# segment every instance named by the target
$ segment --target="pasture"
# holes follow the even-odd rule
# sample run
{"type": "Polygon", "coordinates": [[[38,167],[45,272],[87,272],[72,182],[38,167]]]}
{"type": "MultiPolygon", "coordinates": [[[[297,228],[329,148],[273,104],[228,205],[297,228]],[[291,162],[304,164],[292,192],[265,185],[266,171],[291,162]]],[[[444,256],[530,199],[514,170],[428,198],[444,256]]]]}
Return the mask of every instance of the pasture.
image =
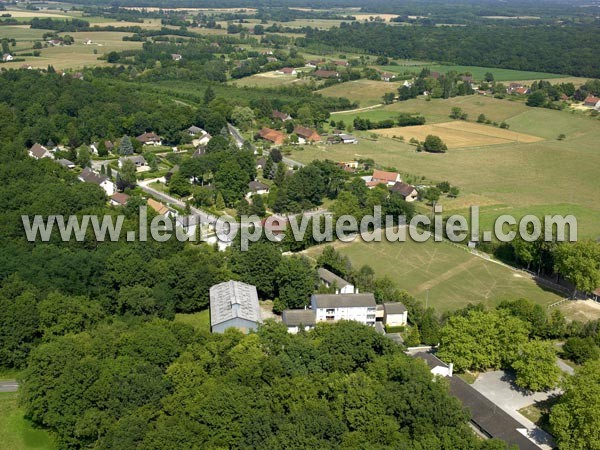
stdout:
{"type": "Polygon", "coordinates": [[[452,71],[459,73],[471,73],[475,80],[480,81],[484,79],[486,72],[493,73],[495,81],[504,82],[518,80],[533,80],[563,78],[568,75],[565,75],[541,72],[526,71],[486,67],[455,65],[449,65],[441,64],[403,61],[396,65],[377,66],[380,70],[385,71],[398,73],[411,72],[418,74],[424,68],[428,68],[433,72],[446,73],[452,71]]]}
{"type": "Polygon", "coordinates": [[[371,131],[385,137],[402,136],[407,140],[413,138],[423,142],[428,135],[437,135],[446,143],[449,149],[468,147],[474,147],[513,143],[529,143],[539,141],[543,139],[527,134],[514,132],[509,130],[497,128],[490,125],[484,125],[470,122],[458,121],[452,121],[438,124],[404,127],[398,127],[375,130],[371,131]]]}
{"type": "MultiPolygon", "coordinates": [[[[543,289],[527,276],[499,264],[474,256],[467,251],[444,242],[438,243],[431,242],[417,243],[410,240],[403,242],[391,242],[385,241],[368,243],[358,240],[351,243],[334,242],[334,247],[344,255],[348,256],[356,269],[366,264],[373,268],[378,277],[388,276],[401,288],[425,304],[428,295],[428,304],[440,312],[461,308],[471,303],[482,303],[492,308],[503,300],[526,298],[542,305],[546,306],[562,299],[560,295],[543,289]]],[[[323,246],[311,248],[305,252],[308,256],[315,258],[322,252],[323,246]]]]}
{"type": "MultiPolygon", "coordinates": [[[[419,99],[390,105],[396,108],[400,107],[407,112],[420,112],[427,117],[428,123],[448,122],[447,114],[453,106],[460,106],[474,118],[481,111],[495,120],[506,120],[510,125],[509,133],[522,133],[544,139],[528,143],[522,141],[454,148],[443,154],[417,153],[414,146],[382,136],[375,140],[368,138],[372,132],[354,132],[361,138],[357,145],[320,145],[306,146],[293,152],[291,157],[302,162],[309,162],[314,159],[330,159],[336,161],[373,158],[380,166],[394,167],[402,173],[423,176],[430,180],[441,181],[446,180],[460,188],[460,196],[455,199],[441,198],[445,213],[461,212],[470,205],[486,206],[482,211],[482,226],[489,227],[495,217],[501,214],[513,214],[519,217],[528,214],[574,214],[578,220],[579,236],[597,238],[600,234],[600,188],[597,171],[600,166],[600,155],[597,144],[600,140],[600,121],[568,112],[526,107],[521,103],[472,96],[454,99],[425,101],[419,99]],[[567,135],[564,140],[556,140],[560,133],[567,135]]],[[[371,111],[333,115],[334,120],[343,119],[349,125],[355,115],[366,117],[384,108],[371,111]]],[[[481,126],[494,133],[504,131],[487,125],[459,122],[464,127],[481,126]]],[[[396,131],[408,141],[409,137],[404,128],[396,131]]],[[[385,111],[393,118],[392,109],[386,107],[385,111]]]]}
{"type": "Polygon", "coordinates": [[[17,450],[51,450],[56,448],[51,436],[47,431],[35,428],[29,421],[24,418],[24,410],[18,406],[18,393],[0,393],[0,447],[4,449],[17,450]]]}
{"type": "Polygon", "coordinates": [[[231,83],[241,87],[270,88],[274,88],[282,86],[297,84],[306,84],[312,80],[299,78],[295,75],[279,74],[273,72],[268,72],[256,74],[246,77],[232,80],[231,83]]]}
{"type": "Polygon", "coordinates": [[[395,94],[402,83],[396,82],[387,82],[375,80],[359,79],[360,80],[350,81],[327,87],[316,92],[328,97],[345,97],[352,101],[359,102],[360,107],[366,107],[382,103],[382,98],[385,93],[394,92],[395,94]]]}

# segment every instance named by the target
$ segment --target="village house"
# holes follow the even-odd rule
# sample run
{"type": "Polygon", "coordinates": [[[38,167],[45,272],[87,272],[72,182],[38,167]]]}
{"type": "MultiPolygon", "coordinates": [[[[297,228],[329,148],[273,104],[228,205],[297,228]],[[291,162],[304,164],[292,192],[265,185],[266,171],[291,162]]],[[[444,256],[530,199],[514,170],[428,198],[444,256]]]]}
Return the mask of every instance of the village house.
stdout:
{"type": "Polygon", "coordinates": [[[50,39],[52,40],[48,40],[47,43],[52,46],[59,46],[63,44],[63,42],[62,40],[54,39],[50,39]]]}
{"type": "Polygon", "coordinates": [[[147,205],[159,215],[167,216],[171,216],[172,212],[166,205],[151,198],[147,198],[147,205]]]}
{"type": "Polygon", "coordinates": [[[62,166],[68,169],[72,169],[75,168],[75,163],[66,159],[59,159],[55,161],[62,166]]]}
{"type": "Polygon", "coordinates": [[[193,125],[186,130],[190,136],[194,137],[191,144],[195,147],[208,145],[206,144],[213,138],[208,132],[201,128],[193,125]]]}
{"type": "Polygon", "coordinates": [[[29,156],[35,159],[49,158],[53,159],[54,155],[45,147],[38,143],[36,143],[29,149],[28,154],[29,156]]]}
{"type": "Polygon", "coordinates": [[[259,133],[258,133],[261,139],[268,141],[276,145],[282,145],[286,139],[286,135],[278,131],[268,128],[262,128],[259,133]]]}
{"type": "Polygon", "coordinates": [[[294,334],[298,333],[301,330],[308,331],[314,328],[316,323],[316,316],[314,311],[308,309],[304,310],[299,309],[297,310],[284,310],[282,313],[282,321],[287,327],[289,333],[294,334]]]}
{"type": "Polygon", "coordinates": [[[594,108],[600,108],[600,98],[595,96],[589,95],[584,101],[584,106],[594,108]]]}
{"type": "Polygon", "coordinates": [[[311,308],[315,313],[316,322],[336,322],[340,320],[353,320],[366,325],[374,326],[376,319],[376,303],[373,293],[364,293],[362,294],[313,294],[311,298],[311,308]]]}
{"type": "Polygon", "coordinates": [[[180,54],[171,54],[171,57],[173,61],[180,61],[182,59],[182,55],[180,54]]]}
{"type": "Polygon", "coordinates": [[[396,75],[388,72],[383,72],[381,75],[381,80],[387,82],[389,82],[396,78],[396,75]]]}
{"type": "Polygon", "coordinates": [[[399,194],[405,201],[410,202],[415,202],[418,198],[418,192],[415,187],[409,184],[399,181],[401,182],[396,182],[393,186],[388,189],[392,192],[399,194]]]}
{"type": "Polygon", "coordinates": [[[276,110],[272,110],[272,118],[276,120],[280,120],[284,122],[291,120],[292,120],[292,118],[289,114],[276,110]]]}
{"type": "Polygon", "coordinates": [[[317,270],[320,281],[327,287],[329,288],[333,287],[335,290],[335,294],[355,294],[359,293],[355,286],[332,272],[322,267],[317,270]]]}
{"type": "Polygon", "coordinates": [[[136,170],[143,167],[147,165],[147,163],[145,159],[142,155],[130,155],[132,156],[121,157],[119,158],[118,163],[118,167],[121,168],[126,160],[133,162],[136,168],[136,170]]]}
{"type": "Polygon", "coordinates": [[[278,69],[276,72],[277,74],[292,75],[296,75],[297,73],[297,71],[293,68],[289,67],[285,67],[285,68],[278,69]]]}
{"type": "Polygon", "coordinates": [[[86,167],[83,171],[79,174],[78,179],[83,182],[96,184],[102,188],[105,192],[108,197],[112,196],[115,192],[115,185],[107,176],[93,172],[92,170],[86,167]]]}
{"type": "Polygon", "coordinates": [[[140,142],[145,145],[149,145],[158,146],[162,145],[162,138],[153,132],[146,132],[141,135],[136,137],[136,140],[140,142]]]}
{"type": "Polygon", "coordinates": [[[276,57],[270,56],[266,58],[267,60],[267,62],[276,62],[279,60],[276,57]]]}
{"type": "Polygon", "coordinates": [[[332,59],[331,64],[337,66],[348,67],[349,65],[350,64],[346,61],[337,60],[333,60],[332,59]]]}
{"type": "Polygon", "coordinates": [[[83,42],[84,45],[92,45],[93,43],[91,39],[85,39],[83,42]]]}
{"type": "Polygon", "coordinates": [[[406,307],[402,303],[396,302],[391,302],[383,304],[384,316],[384,322],[386,326],[393,327],[407,326],[408,313],[406,307]]]}
{"type": "Polygon", "coordinates": [[[248,284],[236,281],[228,281],[210,287],[210,314],[211,332],[216,333],[221,333],[230,328],[235,328],[245,333],[257,330],[260,323],[262,322],[260,309],[256,287],[248,284]]]}
{"type": "Polygon", "coordinates": [[[33,68],[34,67],[30,64],[24,64],[20,66],[20,69],[25,70],[32,70],[33,68]]]}
{"type": "Polygon", "coordinates": [[[312,142],[316,142],[321,141],[321,137],[316,131],[306,127],[300,126],[296,126],[294,129],[294,133],[299,137],[299,143],[312,142]]]}
{"type": "Polygon", "coordinates": [[[320,78],[339,78],[339,74],[337,71],[323,70],[316,70],[311,74],[314,76],[320,78]]]}
{"type": "Polygon", "coordinates": [[[2,57],[2,61],[5,62],[13,61],[14,59],[13,55],[12,55],[9,53],[4,53],[2,57]]]}
{"type": "Polygon", "coordinates": [[[305,67],[312,68],[317,68],[321,61],[317,60],[310,60],[306,62],[305,67]]]}
{"type": "Polygon", "coordinates": [[[264,195],[269,193],[269,186],[259,181],[255,180],[254,180],[250,182],[249,181],[248,188],[249,190],[246,196],[247,199],[251,198],[254,195],[264,195]]]}
{"type": "Polygon", "coordinates": [[[374,170],[371,176],[362,177],[365,181],[368,188],[373,188],[380,184],[388,185],[386,186],[390,187],[396,183],[401,181],[401,177],[398,173],[379,170],[374,170]]]}
{"type": "Polygon", "coordinates": [[[114,206],[126,206],[130,196],[124,193],[120,193],[118,192],[114,194],[113,194],[110,199],[110,204],[114,206]]]}
{"type": "Polygon", "coordinates": [[[259,158],[256,163],[256,169],[262,169],[265,167],[267,158],[263,156],[259,158]]]}
{"type": "Polygon", "coordinates": [[[358,139],[354,136],[349,134],[345,134],[341,133],[343,134],[338,134],[337,137],[339,137],[341,143],[344,144],[358,144],[358,139]]]}

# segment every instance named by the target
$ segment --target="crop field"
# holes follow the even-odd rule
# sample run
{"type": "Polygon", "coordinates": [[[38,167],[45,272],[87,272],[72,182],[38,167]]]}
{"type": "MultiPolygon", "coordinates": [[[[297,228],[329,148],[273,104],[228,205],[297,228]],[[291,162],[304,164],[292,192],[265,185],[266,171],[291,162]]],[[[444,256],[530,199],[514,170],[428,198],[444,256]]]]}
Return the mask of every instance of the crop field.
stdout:
{"type": "Polygon", "coordinates": [[[271,88],[295,84],[304,84],[309,82],[309,80],[299,78],[295,75],[279,74],[272,72],[265,72],[246,77],[239,79],[232,80],[231,83],[241,87],[271,88]]]}
{"type": "Polygon", "coordinates": [[[373,80],[362,79],[358,80],[341,83],[316,91],[316,92],[328,97],[345,97],[353,101],[358,101],[361,107],[366,107],[382,103],[382,98],[385,93],[393,92],[396,93],[398,89],[402,84],[397,82],[388,82],[373,80]]]}
{"type": "Polygon", "coordinates": [[[378,66],[378,68],[384,71],[402,73],[406,71],[418,73],[424,68],[441,73],[446,73],[452,71],[459,73],[471,73],[476,80],[483,80],[487,72],[493,73],[495,81],[503,82],[517,80],[533,80],[548,79],[563,78],[568,75],[565,75],[541,72],[524,71],[507,69],[484,67],[455,65],[433,64],[424,64],[421,62],[412,62],[401,62],[397,65],[378,66]]]}
{"type": "MultiPolygon", "coordinates": [[[[562,296],[541,288],[530,278],[496,263],[482,259],[450,244],[429,242],[419,243],[408,240],[404,242],[375,242],[367,243],[357,240],[351,243],[336,242],[332,244],[344,255],[348,256],[356,269],[364,265],[370,265],[379,277],[388,276],[400,287],[425,304],[428,290],[429,292],[429,304],[439,312],[457,309],[472,303],[482,302],[489,307],[493,307],[503,300],[525,298],[545,306],[561,300],[562,296]]],[[[312,257],[318,257],[324,246],[310,248],[305,254],[312,257]]]]}
{"type": "Polygon", "coordinates": [[[4,449],[17,450],[53,450],[55,446],[50,434],[46,431],[34,428],[32,424],[24,418],[24,410],[18,406],[18,400],[17,393],[0,393],[0,447],[4,449]]]}
{"type": "Polygon", "coordinates": [[[489,125],[485,125],[460,121],[454,121],[438,124],[371,130],[373,132],[386,137],[401,136],[408,140],[414,138],[420,141],[424,141],[428,135],[437,135],[445,142],[450,149],[466,147],[474,147],[503,144],[512,143],[528,143],[540,141],[544,139],[530,135],[497,128],[489,125]]]}

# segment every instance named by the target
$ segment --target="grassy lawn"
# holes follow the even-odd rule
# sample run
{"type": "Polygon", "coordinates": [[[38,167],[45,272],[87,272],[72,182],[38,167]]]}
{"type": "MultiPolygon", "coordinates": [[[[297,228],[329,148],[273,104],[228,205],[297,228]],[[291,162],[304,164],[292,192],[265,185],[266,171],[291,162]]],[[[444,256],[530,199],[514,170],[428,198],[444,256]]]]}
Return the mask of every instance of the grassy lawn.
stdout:
{"type": "Polygon", "coordinates": [[[533,80],[563,78],[567,76],[565,75],[548,73],[495,68],[471,66],[415,63],[409,62],[395,66],[378,66],[380,70],[391,72],[402,73],[407,71],[417,73],[417,74],[425,67],[440,73],[446,73],[452,71],[459,73],[463,73],[470,72],[476,80],[483,80],[487,72],[491,72],[494,76],[494,80],[502,82],[517,80],[533,80]]]}
{"type": "MultiPolygon", "coordinates": [[[[533,281],[503,266],[477,257],[460,248],[444,243],[435,243],[431,241],[420,243],[411,241],[394,243],[385,241],[368,243],[357,240],[351,243],[336,242],[332,244],[343,254],[348,256],[356,269],[364,265],[370,265],[379,277],[387,275],[400,287],[425,304],[428,290],[429,292],[429,305],[435,307],[438,312],[457,309],[465,306],[470,303],[482,303],[489,307],[493,307],[503,300],[526,298],[542,305],[548,305],[562,299],[560,295],[544,290],[533,281]]],[[[308,256],[316,258],[324,247],[320,246],[305,251],[308,256]]]]}
{"type": "Polygon", "coordinates": [[[232,80],[231,83],[237,86],[242,87],[271,88],[296,84],[306,84],[311,80],[297,78],[296,75],[277,74],[273,72],[266,72],[257,74],[239,79],[232,80]]]}
{"type": "Polygon", "coordinates": [[[388,82],[364,79],[350,81],[331,86],[317,91],[316,92],[328,97],[345,97],[352,101],[358,101],[361,108],[382,103],[382,98],[385,93],[393,92],[396,93],[398,88],[403,84],[396,82],[388,82]]]}
{"type": "Polygon", "coordinates": [[[544,401],[540,401],[519,410],[517,411],[533,422],[543,430],[552,435],[552,431],[549,421],[549,416],[551,408],[558,401],[558,397],[551,397],[544,401]]]}
{"type": "Polygon", "coordinates": [[[51,434],[44,430],[34,428],[32,424],[23,417],[24,411],[18,406],[17,393],[0,393],[0,448],[8,450],[51,450],[56,448],[52,439],[51,434]]]}
{"type": "Polygon", "coordinates": [[[208,309],[198,312],[194,313],[184,314],[180,313],[175,315],[175,321],[183,323],[190,325],[196,329],[200,331],[210,331],[210,314],[208,309]]]}

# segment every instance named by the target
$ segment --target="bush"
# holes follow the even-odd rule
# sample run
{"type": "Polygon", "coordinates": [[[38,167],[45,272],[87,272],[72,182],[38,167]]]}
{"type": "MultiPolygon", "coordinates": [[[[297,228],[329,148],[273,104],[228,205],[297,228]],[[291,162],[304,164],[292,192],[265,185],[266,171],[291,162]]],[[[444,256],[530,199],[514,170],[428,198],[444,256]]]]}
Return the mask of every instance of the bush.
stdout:
{"type": "Polygon", "coordinates": [[[600,359],[600,349],[591,337],[584,338],[576,337],[568,339],[564,345],[562,351],[562,356],[578,364],[582,364],[590,360],[600,359]]]}
{"type": "Polygon", "coordinates": [[[439,153],[445,153],[447,150],[447,146],[440,137],[433,135],[428,135],[425,140],[423,146],[424,150],[428,152],[439,153]]]}

